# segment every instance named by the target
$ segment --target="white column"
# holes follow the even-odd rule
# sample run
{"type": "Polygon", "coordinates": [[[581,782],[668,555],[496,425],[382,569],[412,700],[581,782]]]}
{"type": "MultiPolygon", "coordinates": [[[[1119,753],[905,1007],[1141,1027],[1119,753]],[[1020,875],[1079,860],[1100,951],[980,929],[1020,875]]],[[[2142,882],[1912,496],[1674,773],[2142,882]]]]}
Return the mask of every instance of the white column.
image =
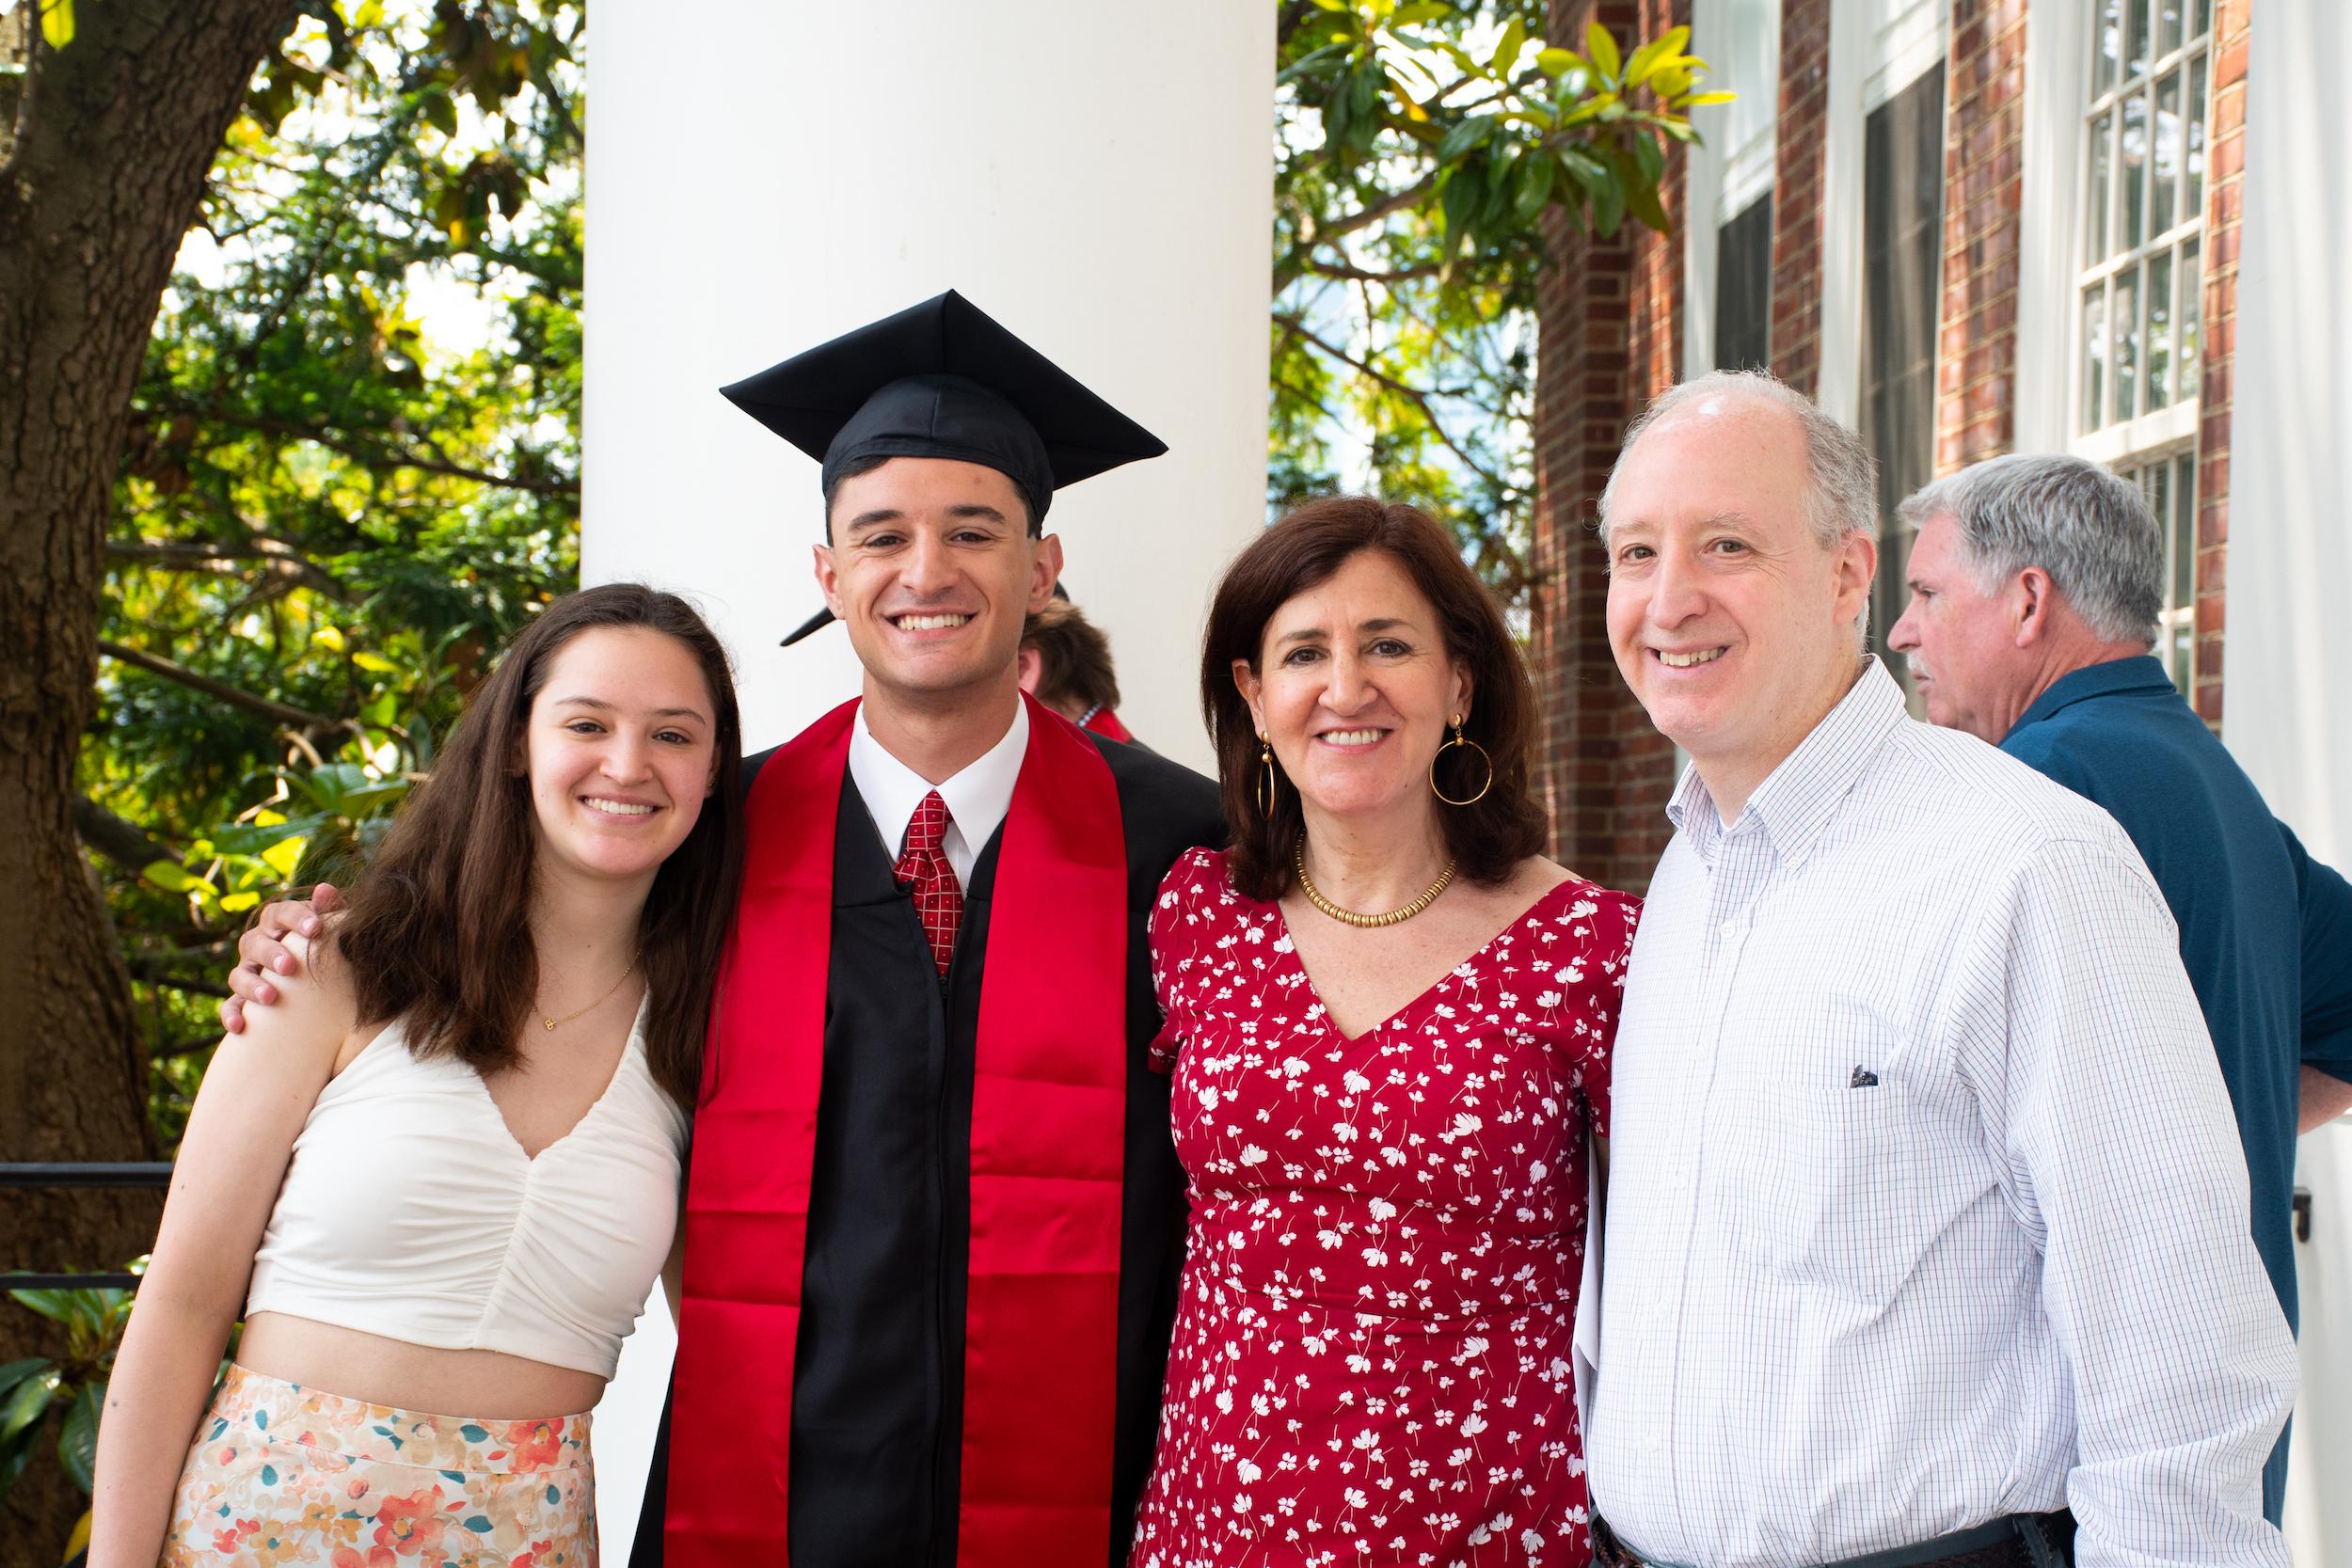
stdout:
{"type": "MultiPolygon", "coordinates": [[[[749,745],[773,745],[857,689],[857,666],[838,627],[786,651],[775,641],[819,604],[809,563],[823,525],[816,466],[723,401],[718,386],[952,286],[1169,443],[1168,455],[1086,482],[1058,499],[1047,522],[1064,539],[1071,594],[1110,634],[1130,727],[1161,752],[1207,768],[1196,697],[1200,632],[1214,578],[1264,517],[1274,18],[1265,0],[1209,0],[1177,8],[1049,0],[882,0],[858,5],[730,0],[692,7],[605,0],[591,45],[583,580],[646,579],[698,598],[736,655],[749,745]]],[[[608,1564],[624,1563],[669,1354],[668,1317],[656,1304],[626,1354],[596,1433],[608,1564]]]]}
{"type": "MultiPolygon", "coordinates": [[[[2337,0],[2275,0],[2257,8],[2252,32],[2230,473],[2229,611],[2225,668],[2224,738],[2280,816],[2296,828],[2314,855],[2343,868],[2352,858],[2352,702],[2341,678],[2337,647],[2352,593],[2352,539],[2344,525],[2344,498],[2352,493],[2352,392],[2343,374],[2352,360],[2352,308],[2336,278],[2352,248],[2352,165],[2344,158],[2344,83],[2352,77],[2352,23],[2337,0]]],[[[2297,1562],[2315,1564],[2352,1558],[2352,1123],[2339,1122],[2301,1140],[2297,1180],[2315,1194],[2312,1239],[2297,1246],[2303,1370],[2287,1497],[2287,1533],[2297,1562]]]]}

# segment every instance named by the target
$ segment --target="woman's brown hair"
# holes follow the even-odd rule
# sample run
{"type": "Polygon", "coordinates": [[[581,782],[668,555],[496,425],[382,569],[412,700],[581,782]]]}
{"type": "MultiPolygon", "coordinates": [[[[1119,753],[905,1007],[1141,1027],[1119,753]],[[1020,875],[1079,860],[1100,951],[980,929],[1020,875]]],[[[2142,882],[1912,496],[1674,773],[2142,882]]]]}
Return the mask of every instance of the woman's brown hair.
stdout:
{"type": "Polygon", "coordinates": [[[650,998],[645,1033],[649,1065],[659,1084],[682,1105],[693,1105],[712,994],[740,879],[744,840],[739,719],[727,657],[714,634],[685,599],[624,582],[584,590],[555,599],[516,641],[490,675],[475,689],[427,780],[413,792],[351,892],[349,911],[334,928],[334,950],[349,967],[362,1022],[405,1020],[410,1049],[420,1056],[453,1055],[486,1075],[518,1063],[516,1040],[534,1004],[539,970],[528,918],[535,852],[529,780],[516,775],[532,702],[546,682],[554,656],[577,635],[596,628],[644,628],[679,641],[700,664],[714,710],[716,777],[693,829],[660,868],[641,916],[640,960],[650,998]]]}
{"type": "MultiPolygon", "coordinates": [[[[1535,700],[1527,669],[1496,605],[1441,525],[1413,506],[1360,497],[1333,497],[1305,502],[1265,531],[1236,557],[1219,585],[1207,620],[1200,681],[1203,714],[1217,755],[1221,798],[1233,838],[1228,864],[1235,888],[1248,897],[1271,900],[1286,892],[1295,879],[1292,855],[1304,823],[1296,791],[1279,768],[1272,815],[1259,809],[1260,747],[1249,708],[1232,678],[1235,659],[1258,670],[1266,627],[1282,604],[1329,579],[1353,555],[1376,549],[1395,560],[1437,610],[1444,651],[1470,671],[1472,697],[1463,734],[1492,758],[1492,784],[1473,805],[1438,807],[1438,821],[1462,876],[1492,886],[1545,846],[1547,823],[1529,784],[1535,700]]],[[[1442,752],[1437,769],[1449,796],[1474,795],[1485,773],[1476,752],[1457,748],[1442,752]]]]}

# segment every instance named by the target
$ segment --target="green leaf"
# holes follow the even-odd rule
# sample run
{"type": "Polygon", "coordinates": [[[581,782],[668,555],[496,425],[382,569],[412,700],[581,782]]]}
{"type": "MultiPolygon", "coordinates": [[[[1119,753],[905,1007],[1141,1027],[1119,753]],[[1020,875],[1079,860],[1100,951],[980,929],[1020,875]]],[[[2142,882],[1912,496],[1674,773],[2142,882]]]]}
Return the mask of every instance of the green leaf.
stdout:
{"type": "Polygon", "coordinates": [[[1489,71],[1499,77],[1510,71],[1515,66],[1527,40],[1527,28],[1524,20],[1515,19],[1505,30],[1489,60],[1489,71]]]}
{"type": "Polygon", "coordinates": [[[62,50],[72,42],[75,34],[74,0],[40,0],[41,34],[52,50],[62,50]]]}
{"type": "Polygon", "coordinates": [[[400,668],[396,663],[378,653],[363,649],[351,654],[351,661],[358,668],[369,673],[388,674],[397,673],[400,668]]]}
{"type": "Polygon", "coordinates": [[[219,908],[225,913],[242,913],[258,906],[262,898],[259,892],[247,891],[224,895],[219,901],[219,908]]]}
{"type": "Polygon", "coordinates": [[[1620,80],[1622,60],[1617,45],[1608,31],[1597,23],[1588,24],[1586,35],[1587,55],[1597,71],[1613,82],[1620,80]]]}
{"type": "Polygon", "coordinates": [[[1585,68],[1585,60],[1573,51],[1559,47],[1547,47],[1536,55],[1536,67],[1548,75],[1557,78],[1571,70],[1585,68]]]}
{"type": "Polygon", "coordinates": [[[47,1409],[62,1381],[62,1373],[53,1367],[49,1371],[26,1378],[18,1385],[4,1406],[0,1406],[0,1444],[7,1444],[33,1425],[47,1409]]]}
{"type": "Polygon", "coordinates": [[[26,1357],[0,1365],[0,1398],[4,1396],[26,1377],[53,1364],[45,1357],[26,1357]]]}
{"type": "Polygon", "coordinates": [[[1690,30],[1689,26],[1677,26],[1638,49],[1627,66],[1624,81],[1629,86],[1643,84],[1661,62],[1679,57],[1681,49],[1689,41],[1690,30]]]}
{"type": "Polygon", "coordinates": [[[1454,163],[1470,151],[1483,145],[1492,136],[1499,123],[1495,116],[1480,114],[1461,122],[1449,131],[1438,149],[1437,157],[1441,164],[1454,163]]]}
{"type": "Polygon", "coordinates": [[[217,890],[213,883],[187,871],[178,863],[158,860],[142,868],[142,879],[167,892],[181,894],[199,892],[217,894],[217,890]]]}
{"type": "Polygon", "coordinates": [[[1391,28],[1417,26],[1424,23],[1438,21],[1453,14],[1453,8],[1439,0],[1419,0],[1399,8],[1390,20],[1391,28]]]}
{"type": "Polygon", "coordinates": [[[1677,106],[1685,110],[1732,103],[1738,99],[1738,93],[1728,90],[1716,90],[1694,95],[1682,100],[1677,106]]]}
{"type": "Polygon", "coordinates": [[[1549,202],[1555,177],[1553,159],[1540,148],[1526,154],[1518,165],[1512,214],[1522,226],[1534,222],[1549,202]]]}
{"type": "Polygon", "coordinates": [[[59,1461],[86,1497],[92,1493],[96,1438],[106,1384],[102,1380],[84,1386],[67,1411],[57,1449],[59,1461]]]}

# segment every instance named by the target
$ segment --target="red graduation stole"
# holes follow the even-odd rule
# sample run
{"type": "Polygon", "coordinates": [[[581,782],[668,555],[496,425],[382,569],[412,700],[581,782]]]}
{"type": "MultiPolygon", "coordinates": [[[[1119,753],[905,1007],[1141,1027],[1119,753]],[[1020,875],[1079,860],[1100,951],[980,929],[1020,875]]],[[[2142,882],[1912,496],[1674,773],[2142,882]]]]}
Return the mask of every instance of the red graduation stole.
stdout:
{"type": "MultiPolygon", "coordinates": [[[[958,1561],[961,1568],[1101,1567],[1109,1551],[1125,1080],[1126,857],[1116,785],[1104,759],[1075,727],[1026,697],[1031,732],[999,846],[977,1040],[958,1561]]],[[[855,701],[818,721],[762,767],[749,800],[750,839],[744,883],[706,1056],[686,1201],[683,1308],[675,1370],[665,1543],[670,1568],[718,1568],[785,1560],[794,1366],[823,1051],[836,823],[855,701]]]]}

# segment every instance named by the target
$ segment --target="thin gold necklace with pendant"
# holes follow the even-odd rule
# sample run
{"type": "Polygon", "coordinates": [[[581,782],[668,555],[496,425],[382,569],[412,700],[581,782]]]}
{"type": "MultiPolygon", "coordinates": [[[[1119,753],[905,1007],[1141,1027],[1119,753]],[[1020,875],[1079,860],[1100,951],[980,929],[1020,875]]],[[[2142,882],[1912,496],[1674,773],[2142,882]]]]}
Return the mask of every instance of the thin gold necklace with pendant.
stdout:
{"type": "Polygon", "coordinates": [[[589,1006],[559,1018],[541,1013],[544,1029],[550,1033],[560,1025],[570,1022],[594,1010],[615,994],[633,970],[640,955],[633,955],[628,964],[612,987],[589,1006]]]}

